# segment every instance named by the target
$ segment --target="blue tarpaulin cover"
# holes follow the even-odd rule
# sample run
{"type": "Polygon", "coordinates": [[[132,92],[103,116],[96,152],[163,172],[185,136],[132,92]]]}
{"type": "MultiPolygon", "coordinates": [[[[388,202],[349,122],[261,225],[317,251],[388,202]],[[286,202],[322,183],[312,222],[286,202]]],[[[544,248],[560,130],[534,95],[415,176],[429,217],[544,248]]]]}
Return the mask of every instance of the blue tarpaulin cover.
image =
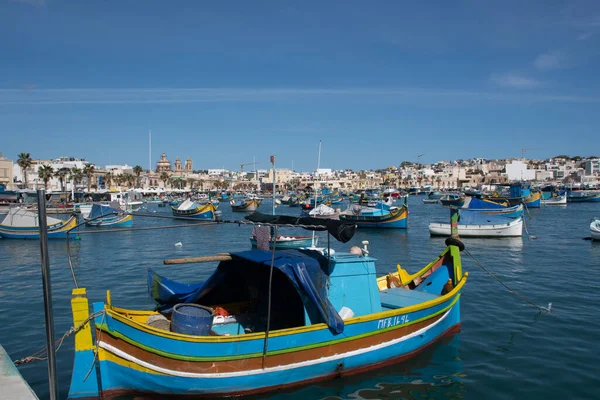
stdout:
{"type": "Polygon", "coordinates": [[[500,204],[494,202],[489,200],[484,200],[473,197],[472,197],[468,203],[468,209],[476,209],[480,210],[485,209],[503,209],[507,208],[507,206],[500,204]]]}
{"type": "MultiPolygon", "coordinates": [[[[162,312],[170,312],[173,306],[180,303],[202,303],[203,298],[207,297],[224,279],[244,279],[243,274],[251,274],[271,267],[272,251],[251,250],[231,254],[232,261],[222,261],[212,275],[204,282],[196,284],[185,284],[173,281],[158,275],[149,268],[148,275],[148,285],[151,297],[158,303],[158,310],[162,312]]],[[[323,322],[327,324],[332,332],[337,334],[344,331],[344,322],[327,298],[327,258],[315,251],[305,250],[282,250],[275,252],[274,268],[282,272],[293,285],[300,295],[305,304],[310,303],[318,312],[323,322]]]]}
{"type": "Polygon", "coordinates": [[[92,208],[88,217],[88,219],[93,219],[107,215],[116,215],[116,213],[120,213],[120,211],[116,209],[106,205],[98,204],[93,204],[92,208]]]}
{"type": "Polygon", "coordinates": [[[498,225],[507,224],[516,220],[508,217],[503,216],[482,214],[476,210],[459,210],[459,225],[498,225]]]}

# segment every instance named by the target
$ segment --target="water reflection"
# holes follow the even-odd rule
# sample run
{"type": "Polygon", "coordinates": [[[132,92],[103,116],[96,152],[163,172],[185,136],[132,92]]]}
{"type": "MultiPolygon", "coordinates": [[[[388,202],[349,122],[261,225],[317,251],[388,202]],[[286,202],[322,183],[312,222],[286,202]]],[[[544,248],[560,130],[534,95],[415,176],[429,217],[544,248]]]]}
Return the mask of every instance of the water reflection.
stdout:
{"type": "Polygon", "coordinates": [[[281,392],[274,395],[251,397],[251,399],[310,399],[333,400],[368,399],[451,399],[462,398],[465,391],[465,385],[462,380],[466,376],[463,372],[461,359],[458,354],[460,344],[459,335],[443,338],[443,339],[409,360],[392,366],[386,367],[370,372],[333,380],[324,383],[303,388],[290,392],[281,392]]]}

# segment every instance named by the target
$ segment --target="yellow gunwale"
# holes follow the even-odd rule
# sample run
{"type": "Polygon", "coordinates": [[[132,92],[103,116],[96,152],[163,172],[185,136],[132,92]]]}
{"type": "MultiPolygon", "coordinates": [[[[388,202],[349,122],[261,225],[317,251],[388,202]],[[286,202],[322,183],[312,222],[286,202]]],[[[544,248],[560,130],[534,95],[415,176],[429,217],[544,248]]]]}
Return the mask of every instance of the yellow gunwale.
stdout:
{"type": "MultiPolygon", "coordinates": [[[[58,232],[64,230],[69,229],[76,225],[76,216],[72,216],[65,221],[52,225],[48,226],[48,232],[58,232]]],[[[15,230],[10,228],[37,228],[35,227],[19,226],[15,226],[0,224],[0,229],[8,231],[23,232],[27,232],[22,230],[15,230]]],[[[30,230],[35,232],[35,229],[30,230]]]]}
{"type": "MultiPolygon", "coordinates": [[[[200,337],[164,331],[136,321],[123,315],[128,314],[138,317],[156,314],[155,311],[134,310],[105,305],[106,314],[118,321],[141,331],[166,338],[188,342],[233,342],[265,338],[265,332],[247,334],[224,336],[204,336],[200,337]]],[[[415,276],[421,275],[449,251],[455,262],[455,272],[458,282],[450,292],[437,298],[414,305],[397,309],[389,310],[353,318],[343,321],[347,325],[361,323],[424,310],[441,304],[459,295],[467,280],[468,273],[462,274],[459,249],[455,246],[448,246],[441,255],[418,272],[415,276]]],[[[321,323],[313,325],[276,330],[269,333],[269,337],[275,337],[310,332],[328,328],[326,324],[321,323]]]]}

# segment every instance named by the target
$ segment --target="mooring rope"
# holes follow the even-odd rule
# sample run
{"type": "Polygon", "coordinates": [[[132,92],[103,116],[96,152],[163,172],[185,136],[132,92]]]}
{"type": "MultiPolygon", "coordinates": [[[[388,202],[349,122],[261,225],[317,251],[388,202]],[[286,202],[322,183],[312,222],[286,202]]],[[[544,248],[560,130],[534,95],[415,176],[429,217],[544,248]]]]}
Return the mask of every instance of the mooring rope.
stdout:
{"type": "Polygon", "coordinates": [[[536,308],[543,311],[550,313],[552,307],[552,303],[549,303],[547,308],[537,305],[508,286],[497,277],[491,272],[487,269],[465,248],[464,250],[466,254],[470,256],[477,265],[481,268],[494,279],[512,293],[523,300],[527,303],[536,308]]]}
{"type": "MultiPolygon", "coordinates": [[[[82,329],[89,321],[96,317],[105,313],[104,309],[99,311],[91,314],[81,323],[77,327],[73,327],[68,330],[61,338],[55,341],[56,346],[55,353],[59,350],[63,343],[66,338],[82,329]]],[[[44,347],[31,355],[27,357],[22,358],[13,362],[15,366],[18,366],[32,361],[45,360],[47,359],[47,347],[44,347]]]]}

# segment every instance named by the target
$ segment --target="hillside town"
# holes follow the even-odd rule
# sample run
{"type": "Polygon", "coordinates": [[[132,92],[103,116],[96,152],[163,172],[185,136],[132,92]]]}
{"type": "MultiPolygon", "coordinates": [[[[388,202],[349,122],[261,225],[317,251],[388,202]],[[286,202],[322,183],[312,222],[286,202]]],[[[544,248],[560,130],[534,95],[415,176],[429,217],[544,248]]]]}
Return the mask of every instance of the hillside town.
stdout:
{"type": "MultiPolygon", "coordinates": [[[[283,168],[275,170],[276,191],[304,190],[319,182],[320,186],[334,189],[353,190],[384,186],[405,189],[412,187],[452,190],[467,188],[485,188],[516,181],[526,181],[537,185],[552,184],[592,187],[600,186],[600,158],[561,155],[545,160],[518,158],[491,160],[476,158],[465,160],[442,161],[432,164],[424,164],[406,161],[383,169],[355,171],[350,169],[338,170],[322,168],[309,172],[303,172],[283,168]]],[[[241,165],[239,170],[214,169],[196,170],[189,156],[183,164],[179,156],[172,163],[163,152],[152,171],[139,166],[121,165],[97,165],[82,158],[64,157],[48,160],[36,159],[27,153],[22,153],[14,160],[0,154],[0,190],[33,190],[44,187],[49,191],[70,191],[101,192],[136,188],[145,192],[230,190],[237,191],[251,191],[272,190],[273,169],[253,169],[251,164],[241,165]]]]}

